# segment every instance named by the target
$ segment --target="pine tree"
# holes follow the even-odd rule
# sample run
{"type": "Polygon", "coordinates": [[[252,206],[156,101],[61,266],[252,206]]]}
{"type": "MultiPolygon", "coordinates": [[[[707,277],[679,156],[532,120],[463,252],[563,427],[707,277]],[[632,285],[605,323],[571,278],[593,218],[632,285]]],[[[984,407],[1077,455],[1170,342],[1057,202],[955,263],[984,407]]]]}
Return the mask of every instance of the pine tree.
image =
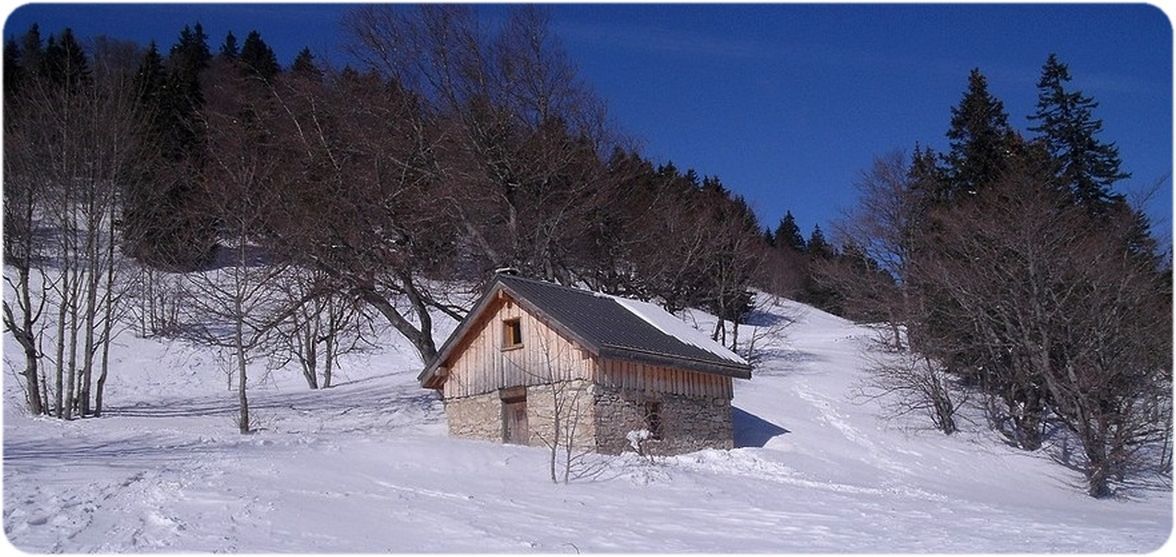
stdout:
{"type": "Polygon", "coordinates": [[[51,35],[47,41],[42,61],[43,73],[53,83],[64,87],[69,91],[74,92],[83,84],[89,81],[90,77],[89,63],[85,54],[70,28],[66,28],[62,32],[59,39],[51,35]]]}
{"type": "Polygon", "coordinates": [[[189,82],[196,80],[201,72],[208,67],[212,58],[207,41],[207,37],[200,23],[196,23],[194,27],[185,26],[181,32],[177,43],[172,46],[168,58],[169,64],[174,72],[189,82]]]}
{"type": "Polygon", "coordinates": [[[173,84],[167,73],[163,59],[158,50],[156,43],[152,41],[148,46],[147,50],[135,74],[134,85],[138,99],[148,119],[148,132],[152,137],[152,142],[166,157],[177,158],[182,154],[182,150],[174,138],[179,128],[184,127],[182,122],[178,121],[178,109],[176,105],[185,103],[177,103],[176,94],[170,88],[173,84]]]}
{"type": "Polygon", "coordinates": [[[840,315],[844,314],[843,297],[831,286],[823,283],[818,277],[814,269],[830,264],[838,255],[831,245],[826,241],[824,234],[819,225],[815,225],[807,243],[808,273],[803,290],[799,296],[798,300],[832,313],[840,315]]]}
{"type": "Polygon", "coordinates": [[[1127,224],[1123,227],[1125,231],[1123,241],[1128,253],[1138,261],[1145,262],[1153,269],[1160,269],[1162,265],[1162,259],[1157,251],[1158,243],[1151,233],[1151,223],[1149,217],[1141,210],[1131,206],[1121,195],[1109,202],[1110,206],[1108,212],[1112,214],[1113,218],[1122,219],[1127,224]]]}
{"type": "Polygon", "coordinates": [[[1002,102],[989,93],[986,79],[977,68],[970,72],[968,89],[958,106],[952,108],[951,126],[946,135],[950,140],[951,149],[946,158],[948,165],[948,195],[956,200],[965,195],[974,195],[999,177],[1006,168],[1010,145],[1015,133],[1010,126],[1002,102]]]}
{"type": "Polygon", "coordinates": [[[248,34],[241,49],[240,59],[245,68],[265,80],[271,80],[279,73],[280,67],[273,51],[261,38],[260,34],[255,30],[248,34]]]}
{"type": "Polygon", "coordinates": [[[788,247],[800,253],[805,253],[808,247],[793,216],[790,211],[786,211],[786,213],[777,226],[775,233],[775,245],[779,247],[788,247]]]}
{"type": "Polygon", "coordinates": [[[167,157],[173,160],[179,160],[196,148],[202,141],[194,123],[195,116],[203,106],[204,101],[201,85],[201,74],[209,67],[211,56],[202,27],[198,22],[193,28],[185,26],[176,42],[170,49],[167,62],[170,71],[159,102],[167,120],[163,148],[167,157]]]}
{"type": "MultiPolygon", "coordinates": [[[[124,197],[121,232],[123,236],[124,251],[148,263],[156,263],[155,258],[161,219],[170,219],[165,207],[154,194],[161,189],[154,164],[143,164],[138,167],[140,180],[131,180],[124,197]]],[[[161,56],[155,43],[151,42],[135,74],[134,84],[137,97],[148,119],[146,143],[157,146],[164,153],[165,139],[171,132],[173,111],[166,105],[168,80],[161,56]]]]}
{"type": "Polygon", "coordinates": [[[294,74],[315,79],[320,79],[322,75],[322,71],[315,65],[314,57],[308,47],[304,47],[297,55],[292,64],[290,70],[294,74]]]}
{"type": "Polygon", "coordinates": [[[946,204],[950,199],[947,171],[938,165],[940,158],[931,147],[921,147],[916,144],[912,156],[908,176],[910,180],[910,186],[923,208],[946,204]]]}
{"type": "Polygon", "coordinates": [[[837,255],[832,247],[826,240],[824,234],[819,225],[815,225],[807,244],[808,253],[815,259],[829,259],[837,255]]]}
{"type": "Polygon", "coordinates": [[[27,75],[21,62],[22,54],[19,46],[14,39],[10,39],[5,42],[3,53],[3,91],[6,99],[12,99],[20,89],[27,75]]]}
{"type": "Polygon", "coordinates": [[[201,75],[209,66],[211,56],[202,27],[198,22],[194,27],[185,26],[164,63],[154,43],[150,46],[136,74],[136,85],[140,100],[150,117],[149,143],[157,147],[158,160],[151,165],[143,165],[141,185],[128,192],[124,216],[124,239],[131,253],[148,265],[169,270],[189,270],[197,268],[209,260],[215,245],[210,224],[195,208],[200,204],[197,178],[203,141],[196,118],[204,103],[201,87],[201,75]]]}
{"type": "MultiPolygon", "coordinates": [[[[187,26],[181,31],[179,39],[170,49],[167,64],[171,69],[168,88],[172,103],[179,116],[186,121],[199,110],[203,103],[200,81],[200,74],[208,68],[212,57],[201,24],[196,23],[194,29],[187,26]]],[[[196,136],[192,135],[182,142],[185,147],[197,143],[196,136]]]]}
{"type": "Polygon", "coordinates": [[[1072,79],[1067,66],[1059,61],[1055,54],[1050,54],[1043,68],[1038,85],[1037,111],[1028,118],[1038,124],[1029,130],[1036,132],[1058,164],[1063,185],[1069,189],[1077,203],[1094,212],[1105,212],[1118,197],[1110,190],[1115,182],[1130,175],[1120,170],[1120,161],[1117,147],[1112,143],[1101,143],[1096,136],[1102,129],[1102,121],[1093,117],[1093,111],[1099,104],[1079,91],[1068,91],[1065,85],[1072,79]]]}
{"type": "Polygon", "coordinates": [[[235,35],[229,30],[220,48],[219,53],[222,58],[229,59],[238,59],[240,52],[235,35]]]}
{"type": "Polygon", "coordinates": [[[43,62],[43,45],[38,24],[34,23],[30,27],[21,40],[20,46],[21,48],[21,64],[25,72],[31,75],[37,74],[41,71],[43,62]]]}
{"type": "Polygon", "coordinates": [[[160,97],[166,83],[166,75],[162,57],[159,53],[156,43],[152,41],[148,46],[147,51],[136,73],[135,80],[135,89],[141,101],[153,109],[157,109],[160,97]]]}

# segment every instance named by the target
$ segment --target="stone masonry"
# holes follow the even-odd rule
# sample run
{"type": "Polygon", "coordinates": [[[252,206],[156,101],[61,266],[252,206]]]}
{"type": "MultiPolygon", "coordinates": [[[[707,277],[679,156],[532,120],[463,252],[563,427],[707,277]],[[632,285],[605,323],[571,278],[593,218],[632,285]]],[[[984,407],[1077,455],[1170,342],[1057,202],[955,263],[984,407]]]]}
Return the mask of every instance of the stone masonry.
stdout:
{"type": "MultiPolygon", "coordinates": [[[[555,400],[557,396],[563,401],[563,424],[576,423],[575,442],[576,447],[594,447],[599,453],[614,454],[633,451],[627,438],[629,432],[647,428],[645,402],[652,401],[660,403],[662,439],[646,441],[646,446],[652,454],[667,455],[686,453],[708,448],[732,449],[732,418],[730,400],[725,398],[697,397],[662,393],[654,394],[631,392],[578,380],[555,385],[530,386],[526,388],[528,427],[531,432],[529,444],[533,446],[545,446],[544,440],[553,437],[555,400]]],[[[445,408],[450,436],[503,442],[502,403],[498,392],[446,400],[445,408]]]]}
{"type": "Polygon", "coordinates": [[[708,448],[729,449],[733,447],[733,430],[730,400],[725,398],[695,397],[671,394],[643,394],[596,385],[596,421],[597,451],[607,454],[617,454],[634,450],[627,438],[629,432],[647,428],[645,402],[652,401],[660,403],[662,439],[646,441],[645,445],[651,454],[668,455],[687,453],[708,448]]]}
{"type": "MultiPolygon", "coordinates": [[[[560,424],[565,428],[574,422],[575,426],[573,437],[575,447],[594,448],[594,385],[581,379],[552,385],[526,386],[527,421],[530,432],[528,444],[534,446],[546,446],[545,440],[554,440],[556,399],[560,400],[560,424]]],[[[500,442],[504,441],[503,403],[499,392],[448,399],[445,403],[448,431],[451,436],[500,442]]]]}
{"type": "Polygon", "coordinates": [[[497,442],[503,442],[502,408],[504,407],[497,392],[465,397],[446,399],[445,404],[445,410],[448,426],[448,431],[451,436],[487,440],[497,442]]]}
{"type": "MultiPolygon", "coordinates": [[[[546,446],[555,436],[556,399],[560,401],[560,420],[566,436],[568,431],[572,431],[574,447],[592,449],[595,443],[594,390],[598,387],[584,380],[576,380],[547,385],[531,386],[527,388],[527,400],[528,426],[531,432],[529,444],[533,446],[546,446]],[[568,430],[573,423],[574,429],[568,430]]],[[[565,443],[561,439],[560,446],[565,443]]]]}

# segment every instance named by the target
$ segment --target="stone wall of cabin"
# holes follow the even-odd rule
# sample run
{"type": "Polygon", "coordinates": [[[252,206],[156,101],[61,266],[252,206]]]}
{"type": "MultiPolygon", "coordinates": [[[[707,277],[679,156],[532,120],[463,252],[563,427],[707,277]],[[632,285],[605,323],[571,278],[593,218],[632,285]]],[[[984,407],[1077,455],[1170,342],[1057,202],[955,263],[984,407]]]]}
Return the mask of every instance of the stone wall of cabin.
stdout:
{"type": "Polygon", "coordinates": [[[499,442],[503,442],[503,432],[502,417],[503,405],[498,392],[485,394],[446,399],[444,404],[449,436],[477,439],[499,442]]]}
{"type": "MultiPolygon", "coordinates": [[[[728,398],[631,391],[578,380],[561,383],[526,387],[529,439],[530,446],[546,446],[544,440],[554,438],[554,417],[556,396],[565,401],[561,416],[564,426],[575,423],[574,443],[576,447],[591,448],[606,455],[634,451],[627,438],[629,432],[647,428],[644,404],[648,401],[660,402],[662,439],[646,441],[646,447],[652,454],[665,455],[681,454],[709,448],[730,450],[733,446],[733,432],[731,402],[728,398]]],[[[486,394],[445,399],[445,411],[450,436],[498,442],[503,442],[502,401],[498,392],[486,394]]]]}
{"type": "Polygon", "coordinates": [[[594,449],[595,443],[596,412],[594,403],[596,386],[585,380],[574,380],[545,385],[528,386],[526,395],[527,401],[528,427],[531,432],[529,446],[548,446],[546,441],[555,438],[556,399],[561,400],[559,417],[564,432],[572,431],[573,447],[594,449]],[[574,430],[568,428],[574,424],[574,430]]]}
{"type": "MultiPolygon", "coordinates": [[[[580,448],[593,448],[595,444],[595,385],[585,380],[574,380],[545,385],[525,386],[528,428],[530,432],[528,444],[532,446],[547,446],[545,441],[555,438],[556,399],[561,401],[559,418],[564,429],[574,424],[573,445],[580,448]]],[[[491,393],[445,399],[445,410],[449,435],[456,437],[504,442],[503,407],[500,392],[491,393]]]]}
{"type": "Polygon", "coordinates": [[[595,430],[598,451],[607,455],[633,451],[627,436],[629,432],[647,428],[644,404],[648,401],[660,402],[662,440],[647,440],[645,446],[651,454],[666,455],[681,454],[709,448],[720,449],[733,449],[733,430],[730,398],[725,397],[689,396],[665,393],[644,393],[597,385],[594,390],[596,411],[595,430]]]}

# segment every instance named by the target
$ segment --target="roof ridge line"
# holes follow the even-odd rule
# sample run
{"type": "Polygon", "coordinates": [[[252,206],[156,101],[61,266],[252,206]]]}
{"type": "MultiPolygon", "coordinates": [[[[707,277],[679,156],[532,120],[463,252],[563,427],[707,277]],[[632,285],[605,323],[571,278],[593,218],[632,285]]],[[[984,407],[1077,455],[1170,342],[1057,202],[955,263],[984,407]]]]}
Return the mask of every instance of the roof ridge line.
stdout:
{"type": "MultiPolygon", "coordinates": [[[[689,356],[676,355],[658,351],[608,343],[602,343],[601,348],[605,347],[623,351],[643,353],[668,357],[676,359],[681,359],[710,364],[722,367],[725,365],[711,360],[706,360],[689,356]]],[[[719,358],[729,363],[729,367],[740,369],[749,368],[750,364],[735,362],[719,356],[719,358]]],[[[677,338],[672,335],[666,335],[672,338],[677,338]]]]}
{"type": "Polygon", "coordinates": [[[611,297],[611,295],[593,290],[585,289],[572,286],[568,286],[557,283],[544,280],[516,275],[510,275],[500,274],[495,277],[499,280],[507,279],[512,280],[517,280],[541,285],[599,297],[611,297]]]}

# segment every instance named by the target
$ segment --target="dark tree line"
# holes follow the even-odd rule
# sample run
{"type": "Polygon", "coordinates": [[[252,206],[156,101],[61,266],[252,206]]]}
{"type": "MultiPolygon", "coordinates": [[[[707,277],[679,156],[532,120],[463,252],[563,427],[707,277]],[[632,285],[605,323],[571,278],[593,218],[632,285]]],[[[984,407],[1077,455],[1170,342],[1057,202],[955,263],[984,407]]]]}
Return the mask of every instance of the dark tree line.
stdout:
{"type": "Polygon", "coordinates": [[[888,350],[907,355],[878,368],[872,387],[880,394],[897,394],[903,402],[900,412],[923,411],[944,434],[956,431],[955,413],[965,392],[981,393],[990,425],[1023,450],[1038,450],[1053,440],[1063,444],[1075,439],[1083,449],[1073,463],[1084,471],[1091,496],[1108,496],[1113,481],[1154,465],[1167,466],[1171,423],[1171,265],[1158,251],[1145,215],[1114,190],[1114,183],[1126,177],[1115,146],[1100,139],[1101,122],[1092,114],[1098,103],[1071,87],[1068,68],[1051,54],[1043,68],[1038,87],[1039,98],[1029,137],[1010,127],[1002,103],[988,92],[985,76],[973,69],[964,98],[952,111],[947,154],[916,147],[911,157],[898,153],[879,158],[859,181],[860,200],[852,215],[837,224],[840,255],[813,268],[816,281],[833,292],[845,313],[886,325],[883,343],[888,350]]]}

